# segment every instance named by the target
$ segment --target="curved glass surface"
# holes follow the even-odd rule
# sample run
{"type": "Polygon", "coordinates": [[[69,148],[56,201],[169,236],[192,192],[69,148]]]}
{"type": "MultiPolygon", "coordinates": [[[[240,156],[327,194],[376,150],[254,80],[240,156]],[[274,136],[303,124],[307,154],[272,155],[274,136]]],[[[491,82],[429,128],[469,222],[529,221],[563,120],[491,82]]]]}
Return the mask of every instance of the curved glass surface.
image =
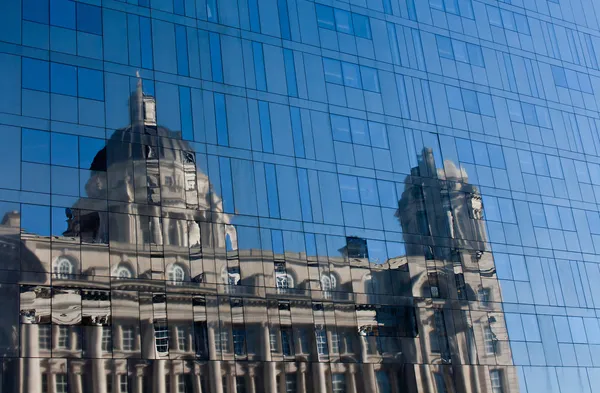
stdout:
{"type": "Polygon", "coordinates": [[[593,0],[237,0],[0,0],[0,393],[563,393],[600,391],[600,269],[600,97],[600,2],[593,0]]]}

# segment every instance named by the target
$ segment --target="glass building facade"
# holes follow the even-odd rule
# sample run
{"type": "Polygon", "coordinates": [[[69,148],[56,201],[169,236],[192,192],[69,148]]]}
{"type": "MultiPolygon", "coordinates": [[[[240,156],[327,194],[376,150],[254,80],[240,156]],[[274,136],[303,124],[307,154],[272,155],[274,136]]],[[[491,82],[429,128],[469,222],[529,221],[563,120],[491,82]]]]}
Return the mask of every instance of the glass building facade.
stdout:
{"type": "Polygon", "coordinates": [[[600,388],[600,0],[0,0],[0,393],[594,393],[600,388]]]}

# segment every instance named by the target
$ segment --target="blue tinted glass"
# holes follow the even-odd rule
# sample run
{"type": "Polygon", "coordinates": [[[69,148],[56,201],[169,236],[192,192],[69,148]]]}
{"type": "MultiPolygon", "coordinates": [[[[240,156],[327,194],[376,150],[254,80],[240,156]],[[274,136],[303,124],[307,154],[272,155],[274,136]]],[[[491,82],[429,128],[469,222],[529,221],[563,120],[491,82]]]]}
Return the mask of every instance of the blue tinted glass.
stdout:
{"type": "MultiPolygon", "coordinates": [[[[452,40],[452,48],[454,57],[456,61],[465,62],[463,63],[468,63],[469,61],[467,49],[467,45],[465,42],[457,40],[452,40]]],[[[439,48],[439,44],[438,42],[438,46],[439,48]]]]}
{"type": "Polygon", "coordinates": [[[153,51],[151,37],[151,26],[149,18],[140,17],[140,39],[141,51],[142,67],[149,69],[153,68],[153,51]]]}
{"type": "Polygon", "coordinates": [[[474,154],[475,163],[479,165],[483,165],[488,166],[490,165],[490,161],[488,156],[488,152],[485,143],[476,141],[472,141],[472,150],[474,154]]]}
{"type": "Polygon", "coordinates": [[[260,21],[258,7],[258,1],[256,0],[248,0],[249,13],[250,17],[250,22],[251,30],[255,32],[260,32],[260,21]]]}
{"type": "Polygon", "coordinates": [[[48,92],[50,87],[50,74],[48,62],[24,57],[22,60],[22,86],[29,89],[45,91],[48,92]]]}
{"type": "Polygon", "coordinates": [[[489,21],[490,24],[495,26],[502,27],[502,20],[501,16],[500,11],[497,7],[489,6],[489,5],[486,7],[489,21]]]}
{"type": "Polygon", "coordinates": [[[78,138],[73,135],[60,134],[56,133],[52,133],[51,140],[51,164],[56,165],[75,167],[78,167],[79,163],[78,146],[78,138]]]}
{"type": "Polygon", "coordinates": [[[304,139],[303,136],[302,123],[300,109],[295,107],[290,107],[290,113],[291,117],[292,129],[294,144],[295,155],[298,157],[305,157],[304,139]]]}
{"type": "Polygon", "coordinates": [[[267,188],[268,201],[269,213],[270,217],[279,218],[279,199],[277,189],[277,181],[275,167],[273,164],[265,164],[265,172],[267,188]]]}
{"type": "Polygon", "coordinates": [[[341,200],[345,202],[360,203],[360,198],[358,184],[356,176],[341,175],[341,173],[338,177],[340,185],[341,200]]]}
{"type": "Polygon", "coordinates": [[[179,25],[175,25],[176,41],[177,71],[179,75],[189,76],[188,55],[187,48],[186,27],[179,25]]]}
{"type": "Polygon", "coordinates": [[[215,93],[214,95],[215,113],[217,133],[217,140],[219,145],[228,146],[229,144],[226,109],[225,98],[224,94],[219,94],[215,93]]]}
{"type": "Polygon", "coordinates": [[[207,17],[208,21],[213,22],[218,22],[217,0],[206,0],[206,7],[207,17]]]}
{"type": "Polygon", "coordinates": [[[446,86],[446,92],[449,105],[449,107],[453,109],[464,110],[462,99],[461,89],[458,88],[453,86],[446,86]]]}
{"type": "Polygon", "coordinates": [[[554,78],[554,82],[557,86],[564,87],[568,87],[566,76],[564,69],[562,67],[552,65],[554,66],[551,66],[553,78],[554,78]]]}
{"type": "Polygon", "coordinates": [[[501,16],[502,22],[505,28],[511,30],[516,30],[516,27],[513,13],[511,11],[505,10],[503,10],[505,9],[501,10],[501,16]]]}
{"type": "Polygon", "coordinates": [[[530,31],[528,21],[526,16],[522,14],[518,13],[514,13],[514,16],[516,28],[517,32],[529,35],[530,31]]]}
{"type": "MultiPolygon", "coordinates": [[[[105,141],[101,139],[79,137],[79,167],[82,168],[89,169],[92,165],[96,156],[105,146],[105,141]]],[[[104,159],[104,167],[106,164],[106,159],[104,159]]]]}
{"type": "Polygon", "coordinates": [[[476,66],[483,67],[485,66],[481,47],[478,45],[467,43],[467,48],[469,56],[469,60],[471,64],[476,66]]]}
{"type": "Polygon", "coordinates": [[[182,86],[180,86],[179,89],[180,117],[181,115],[181,127],[182,139],[187,140],[193,140],[192,108],[191,103],[190,88],[182,86]]]}
{"type": "Polygon", "coordinates": [[[417,20],[417,16],[415,4],[415,0],[406,0],[406,3],[408,11],[408,15],[410,20],[415,21],[417,20]]]}
{"type": "Polygon", "coordinates": [[[104,100],[104,80],[102,71],[95,70],[84,68],[79,68],[78,73],[78,92],[80,97],[98,100],[104,100]]]}
{"type": "Polygon", "coordinates": [[[537,117],[534,105],[527,103],[522,103],[522,108],[524,120],[526,124],[534,125],[538,125],[537,118],[537,117]]]}
{"type": "Polygon", "coordinates": [[[317,19],[319,27],[322,27],[328,29],[335,30],[334,12],[332,7],[326,6],[320,4],[316,4],[315,7],[317,15],[317,19]]]}
{"type": "Polygon", "coordinates": [[[444,5],[443,0],[429,0],[429,4],[431,8],[437,9],[443,11],[444,11],[444,5]]]}
{"type": "Polygon", "coordinates": [[[359,189],[360,193],[361,203],[371,205],[379,205],[379,198],[378,194],[377,185],[375,179],[361,177],[357,180],[359,180],[359,189]]]}
{"type": "Polygon", "coordinates": [[[22,7],[23,19],[40,23],[47,24],[49,23],[49,4],[48,0],[23,0],[22,7]]]}
{"type": "Polygon", "coordinates": [[[341,63],[337,60],[330,59],[328,58],[324,58],[323,61],[325,76],[325,81],[338,84],[342,84],[342,78],[341,63]]]}
{"type": "Polygon", "coordinates": [[[472,149],[471,148],[471,142],[468,140],[460,138],[456,138],[455,140],[458,153],[460,162],[467,163],[475,163],[472,149]]]}
{"type": "Polygon", "coordinates": [[[223,82],[223,72],[221,56],[221,52],[220,39],[218,34],[210,32],[209,35],[211,65],[213,80],[217,82],[223,82]]]}
{"type": "Polygon", "coordinates": [[[298,92],[296,78],[296,74],[294,62],[294,56],[292,50],[288,49],[284,49],[284,61],[286,78],[288,90],[289,95],[296,97],[298,96],[298,92]]]}
{"type": "Polygon", "coordinates": [[[459,14],[458,1],[459,0],[444,0],[444,3],[446,12],[454,14],[459,14]]]}
{"type": "Polygon", "coordinates": [[[447,37],[438,35],[436,39],[438,50],[440,57],[451,59],[454,59],[454,57],[451,39],[447,37]]]}
{"type": "Polygon", "coordinates": [[[21,228],[27,232],[36,234],[42,236],[50,236],[50,208],[47,206],[33,205],[23,204],[21,207],[21,228]]]}
{"type": "Polygon", "coordinates": [[[259,115],[261,131],[262,141],[263,147],[263,151],[273,153],[273,146],[271,126],[269,104],[263,101],[259,101],[259,115]]]}
{"type": "Polygon", "coordinates": [[[504,169],[505,165],[504,158],[501,146],[489,144],[487,146],[489,154],[491,165],[491,167],[504,169]]]}
{"type": "Polygon", "coordinates": [[[281,37],[288,40],[291,39],[290,26],[288,12],[288,7],[287,0],[278,0],[278,7],[280,27],[281,33],[281,37]]]}
{"type": "Polygon", "coordinates": [[[42,131],[27,129],[22,129],[22,160],[26,161],[49,164],[50,162],[50,133],[42,131]]]}
{"type": "Polygon", "coordinates": [[[358,65],[352,63],[342,62],[342,68],[343,72],[344,84],[349,87],[361,88],[361,81],[359,69],[358,65]]]}
{"type": "Polygon", "coordinates": [[[174,0],[174,13],[180,15],[184,15],[185,13],[185,9],[184,0],[174,0]]]}
{"type": "Polygon", "coordinates": [[[390,22],[387,22],[386,26],[388,33],[388,38],[390,42],[390,45],[392,53],[392,57],[394,64],[400,65],[401,61],[401,57],[399,47],[398,35],[396,33],[396,25],[390,22]]]}
{"type": "Polygon", "coordinates": [[[233,186],[231,174],[231,168],[230,159],[223,157],[219,157],[219,162],[221,181],[221,191],[223,204],[223,208],[224,212],[230,213],[234,213],[234,207],[233,186]]]}
{"type": "Polygon", "coordinates": [[[101,11],[100,7],[98,7],[79,2],[77,4],[77,28],[79,31],[83,31],[94,34],[102,35],[102,20],[101,11]]]}
{"type": "Polygon", "coordinates": [[[51,91],[54,93],[77,96],[77,67],[55,63],[51,63],[51,91]]]}
{"type": "Polygon", "coordinates": [[[255,80],[258,91],[259,90],[265,91],[267,87],[266,84],[266,79],[265,72],[263,51],[262,44],[257,42],[252,42],[253,52],[253,57],[255,73],[255,80]]]}
{"type": "Polygon", "coordinates": [[[351,137],[349,121],[348,117],[336,115],[331,115],[331,122],[333,138],[334,140],[346,142],[352,142],[351,137]]]}
{"type": "Polygon", "coordinates": [[[392,208],[398,208],[398,199],[396,195],[396,188],[394,183],[388,181],[378,180],[378,193],[380,196],[380,200],[381,206],[392,208]]]}
{"type": "Polygon", "coordinates": [[[466,18],[474,19],[474,14],[472,6],[472,1],[470,0],[458,0],[459,4],[460,15],[466,18]]]}
{"type": "Polygon", "coordinates": [[[359,144],[370,145],[370,142],[367,121],[363,120],[351,118],[350,121],[350,125],[353,143],[359,144]]]}
{"type": "Polygon", "coordinates": [[[385,124],[381,123],[369,122],[369,130],[370,138],[372,146],[387,149],[388,145],[387,134],[385,124]]]}
{"type": "Polygon", "coordinates": [[[363,88],[367,90],[375,92],[379,92],[379,83],[377,70],[369,67],[361,66],[360,70],[363,88]]]}
{"type": "Polygon", "coordinates": [[[76,3],[70,0],[50,0],[50,23],[55,26],[63,27],[72,29],[76,29],[76,3]]]}
{"type": "Polygon", "coordinates": [[[477,97],[479,105],[479,109],[482,115],[490,116],[494,116],[495,114],[492,99],[490,95],[482,93],[477,93],[477,97]]]}
{"type": "Polygon", "coordinates": [[[462,89],[462,96],[464,105],[464,109],[469,112],[475,113],[479,113],[479,106],[476,92],[471,90],[462,89]]]}
{"type": "Polygon", "coordinates": [[[352,20],[350,12],[336,8],[334,10],[335,22],[337,31],[344,33],[350,34],[354,33],[353,32],[352,20]]]}
{"type": "Polygon", "coordinates": [[[384,10],[385,13],[389,15],[392,15],[393,13],[391,2],[391,0],[383,0],[384,10]]]}

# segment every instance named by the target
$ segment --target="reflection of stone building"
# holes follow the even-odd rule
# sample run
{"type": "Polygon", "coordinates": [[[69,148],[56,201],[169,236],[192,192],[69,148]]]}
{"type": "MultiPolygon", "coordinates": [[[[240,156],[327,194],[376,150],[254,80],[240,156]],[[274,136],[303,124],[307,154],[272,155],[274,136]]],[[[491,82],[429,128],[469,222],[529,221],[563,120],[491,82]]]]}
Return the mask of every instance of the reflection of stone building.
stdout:
{"type": "Polygon", "coordinates": [[[436,386],[454,384],[457,391],[508,392],[518,392],[519,388],[515,369],[512,365],[512,356],[504,316],[502,311],[499,285],[496,277],[493,257],[488,247],[483,207],[478,189],[467,182],[466,173],[450,161],[444,162],[444,168],[436,168],[432,150],[425,147],[419,159],[419,163],[407,178],[397,214],[402,226],[412,280],[412,294],[415,299],[425,299],[423,306],[430,314],[421,320],[420,330],[427,339],[422,339],[423,352],[428,354],[423,363],[434,365],[434,382],[427,382],[436,386]],[[497,390],[497,386],[502,386],[502,390],[497,390]]]}
{"type": "MultiPolygon", "coordinates": [[[[18,362],[4,362],[5,372],[19,372],[19,389],[5,381],[6,391],[45,393],[124,393],[292,393],[517,392],[501,307],[491,255],[485,248],[485,231],[475,187],[451,181],[440,182],[416,167],[399,204],[398,214],[405,237],[407,252],[376,264],[368,261],[368,241],[349,237],[341,252],[312,255],[286,247],[238,247],[238,234],[231,216],[223,213],[222,201],[213,192],[207,176],[198,171],[194,152],[173,132],[156,125],[153,97],[143,95],[140,85],[130,101],[132,124],[115,132],[95,158],[85,188],[87,195],[66,211],[67,227],[62,235],[44,237],[19,231],[19,213],[6,214],[1,230],[5,259],[21,265],[19,333],[7,325],[1,332],[8,356],[20,356],[18,362]]],[[[435,168],[426,151],[424,163],[432,174],[435,168]]],[[[0,288],[9,299],[11,289],[0,288]]]]}

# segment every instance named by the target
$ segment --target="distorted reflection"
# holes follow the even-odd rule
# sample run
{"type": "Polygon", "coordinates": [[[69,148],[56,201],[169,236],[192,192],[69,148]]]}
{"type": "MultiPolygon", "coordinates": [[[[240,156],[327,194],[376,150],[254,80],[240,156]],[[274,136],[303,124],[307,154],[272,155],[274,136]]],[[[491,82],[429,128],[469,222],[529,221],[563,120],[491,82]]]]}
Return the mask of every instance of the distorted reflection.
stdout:
{"type": "MultiPolygon", "coordinates": [[[[176,133],[157,124],[155,98],[142,92],[141,80],[130,99],[131,124],[114,132],[89,162],[88,178],[82,180],[85,193],[71,207],[36,210],[37,225],[22,225],[28,208],[4,204],[0,238],[4,267],[20,272],[21,286],[0,285],[0,305],[4,309],[0,330],[0,350],[5,359],[3,369],[20,377],[3,379],[1,391],[37,393],[150,393],[283,393],[518,392],[492,253],[489,249],[482,200],[477,187],[468,184],[468,173],[450,160],[436,168],[433,150],[425,148],[405,182],[395,215],[404,242],[365,239],[357,235],[313,234],[240,225],[234,213],[227,213],[221,194],[226,187],[213,178],[211,184],[197,153],[176,133]],[[52,225],[52,237],[43,229],[52,225]]],[[[373,186],[366,180],[358,185],[368,201],[373,186]]],[[[26,153],[46,161],[33,144],[26,153]]]]}

